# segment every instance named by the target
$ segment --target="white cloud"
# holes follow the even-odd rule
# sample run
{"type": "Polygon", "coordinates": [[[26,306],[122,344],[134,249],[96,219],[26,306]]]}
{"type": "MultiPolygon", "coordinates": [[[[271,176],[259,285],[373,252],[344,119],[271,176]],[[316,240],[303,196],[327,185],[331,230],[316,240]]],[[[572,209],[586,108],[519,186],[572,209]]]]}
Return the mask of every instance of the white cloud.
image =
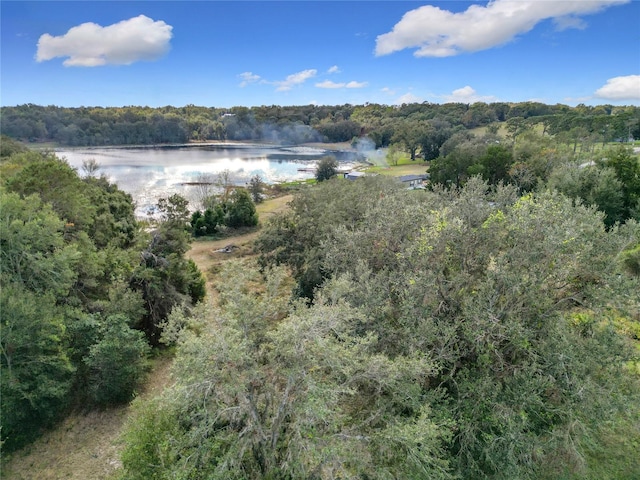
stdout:
{"type": "Polygon", "coordinates": [[[173,27],[162,21],[155,21],[142,15],[104,27],[90,22],[73,27],[65,34],[61,36],[52,36],[48,34],[43,34],[38,41],[36,59],[38,63],[58,57],[69,57],[62,63],[66,66],[76,66],[91,67],[111,64],[120,65],[128,65],[141,60],[149,61],[158,59],[168,52],[173,27]]]}
{"type": "Polygon", "coordinates": [[[320,82],[314,85],[319,88],[332,89],[348,88],[349,89],[359,88],[363,88],[367,86],[369,82],[360,82],[352,81],[347,83],[343,82],[339,82],[339,83],[328,80],[324,80],[326,81],[320,82]]]}
{"type": "Polygon", "coordinates": [[[411,93],[406,93],[398,98],[394,103],[397,105],[407,104],[414,103],[420,103],[424,100],[423,99],[411,93]]]}
{"type": "Polygon", "coordinates": [[[259,75],[256,75],[251,72],[244,72],[238,75],[241,79],[242,77],[242,81],[240,84],[241,87],[244,87],[250,84],[258,82],[261,78],[259,75]]]}
{"type": "Polygon", "coordinates": [[[611,6],[626,3],[631,0],[550,1],[530,0],[492,0],[486,6],[472,5],[464,12],[456,13],[428,5],[407,12],[390,32],[377,36],[375,53],[379,56],[389,54],[408,48],[416,48],[415,57],[444,57],[457,55],[464,52],[480,51],[504,44],[529,31],[538,23],[547,19],[554,19],[559,28],[578,27],[583,28],[584,24],[577,17],[594,13],[611,6]]]}
{"type": "Polygon", "coordinates": [[[468,103],[485,102],[489,103],[498,101],[497,97],[489,96],[482,96],[478,95],[476,91],[470,86],[466,86],[455,90],[450,94],[443,97],[445,102],[452,103],[468,103]]]}
{"type": "Polygon", "coordinates": [[[287,76],[285,80],[273,82],[274,84],[278,85],[277,91],[286,91],[291,90],[292,87],[303,83],[307,80],[314,77],[317,73],[317,69],[309,69],[296,73],[287,76]]]}
{"type": "Polygon", "coordinates": [[[346,85],[343,83],[338,83],[328,80],[324,80],[326,81],[320,82],[315,84],[315,86],[319,88],[332,89],[337,89],[342,88],[346,85]]]}
{"type": "Polygon", "coordinates": [[[609,100],[640,100],[640,75],[630,75],[615,77],[607,80],[606,84],[595,92],[595,96],[601,98],[609,100]]]}
{"type": "Polygon", "coordinates": [[[327,72],[328,73],[330,74],[339,73],[341,72],[338,66],[337,65],[333,65],[335,66],[330,67],[327,72]]]}
{"type": "Polygon", "coordinates": [[[569,15],[569,16],[558,17],[553,20],[556,26],[556,30],[561,31],[569,29],[577,29],[582,30],[586,28],[587,26],[586,22],[582,19],[574,16],[569,15]]]}

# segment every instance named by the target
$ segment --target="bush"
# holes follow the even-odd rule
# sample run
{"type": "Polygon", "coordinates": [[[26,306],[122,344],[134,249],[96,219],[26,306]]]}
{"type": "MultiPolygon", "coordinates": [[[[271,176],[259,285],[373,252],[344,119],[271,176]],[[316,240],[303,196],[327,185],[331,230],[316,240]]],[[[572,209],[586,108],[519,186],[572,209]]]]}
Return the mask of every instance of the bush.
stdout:
{"type": "Polygon", "coordinates": [[[219,204],[212,209],[208,208],[204,211],[204,215],[200,210],[193,212],[190,223],[195,237],[216,234],[219,225],[223,224],[224,212],[219,204]]]}
{"type": "Polygon", "coordinates": [[[104,405],[127,402],[132,398],[135,388],[145,372],[146,366],[146,357],[149,352],[149,347],[142,332],[129,328],[127,319],[120,315],[115,315],[108,318],[109,324],[101,341],[91,347],[88,355],[84,360],[89,370],[89,392],[93,401],[100,405],[104,405]]]}
{"type": "Polygon", "coordinates": [[[322,158],[318,164],[316,171],[316,181],[321,182],[327,180],[331,178],[337,174],[338,163],[335,157],[327,156],[322,158]]]}
{"type": "Polygon", "coordinates": [[[173,451],[171,439],[180,433],[177,419],[171,408],[160,399],[155,399],[148,402],[134,403],[134,409],[135,415],[125,435],[125,448],[122,454],[122,459],[124,470],[121,480],[157,480],[170,478],[170,470],[166,469],[165,465],[174,463],[176,459],[173,451]]]}
{"type": "Polygon", "coordinates": [[[230,200],[227,204],[227,211],[225,219],[225,225],[232,228],[237,228],[247,226],[255,226],[258,222],[258,217],[255,206],[249,194],[246,190],[236,189],[232,194],[230,200]]]}

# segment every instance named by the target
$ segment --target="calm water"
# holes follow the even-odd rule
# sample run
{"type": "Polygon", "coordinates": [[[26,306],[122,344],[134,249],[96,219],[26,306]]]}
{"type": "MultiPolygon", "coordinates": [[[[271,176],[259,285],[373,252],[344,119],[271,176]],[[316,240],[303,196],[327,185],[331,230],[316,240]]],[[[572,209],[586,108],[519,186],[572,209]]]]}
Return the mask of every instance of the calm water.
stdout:
{"type": "Polygon", "coordinates": [[[244,185],[257,173],[267,183],[309,179],[314,176],[313,172],[299,169],[313,169],[319,159],[326,155],[335,155],[343,168],[351,168],[358,160],[358,153],[346,151],[332,151],[308,147],[287,147],[247,144],[225,145],[171,146],[173,147],[98,148],[58,149],[55,154],[63,158],[83,176],[82,161],[93,159],[101,166],[97,174],[104,174],[121,189],[131,194],[136,202],[138,215],[143,215],[161,198],[178,192],[192,201],[194,193],[190,182],[196,182],[202,174],[216,175],[223,171],[228,170],[235,185],[244,185]]]}

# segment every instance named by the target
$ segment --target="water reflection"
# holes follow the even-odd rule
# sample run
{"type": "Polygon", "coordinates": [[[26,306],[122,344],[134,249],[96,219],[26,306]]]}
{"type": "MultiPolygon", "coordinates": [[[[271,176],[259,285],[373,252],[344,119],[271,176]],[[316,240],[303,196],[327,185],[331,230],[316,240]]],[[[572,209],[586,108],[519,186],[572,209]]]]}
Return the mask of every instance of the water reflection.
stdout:
{"type": "Polygon", "coordinates": [[[216,145],[118,148],[95,148],[61,149],[56,151],[57,156],[64,158],[83,175],[81,168],[84,161],[94,159],[100,166],[99,174],[103,174],[125,191],[131,194],[136,202],[138,215],[143,216],[161,198],[177,192],[193,201],[193,184],[202,174],[217,175],[226,170],[230,172],[232,183],[245,186],[254,175],[260,175],[265,182],[270,183],[308,179],[314,175],[313,168],[319,159],[326,155],[334,155],[344,168],[349,168],[359,160],[358,154],[351,151],[333,151],[309,147],[281,147],[268,145],[240,144],[228,145],[216,145]]]}

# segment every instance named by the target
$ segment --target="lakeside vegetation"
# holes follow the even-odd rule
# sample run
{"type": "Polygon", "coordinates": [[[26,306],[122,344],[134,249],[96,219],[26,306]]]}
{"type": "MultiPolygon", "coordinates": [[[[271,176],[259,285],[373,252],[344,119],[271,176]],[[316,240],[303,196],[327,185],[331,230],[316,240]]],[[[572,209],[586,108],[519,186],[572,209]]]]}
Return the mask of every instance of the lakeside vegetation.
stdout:
{"type": "Polygon", "coordinates": [[[554,135],[564,143],[588,151],[594,144],[640,138],[640,107],[607,105],[589,106],[548,105],[537,102],[505,103],[457,103],[435,104],[426,103],[392,106],[375,104],[323,106],[319,105],[242,107],[222,108],[195,106],[150,108],[142,106],[70,108],[29,104],[0,108],[0,129],[4,135],[27,142],[55,142],[59,145],[71,146],[141,145],[213,140],[256,140],[290,144],[317,142],[348,142],[365,134],[378,149],[400,142],[413,160],[418,149],[425,160],[436,158],[440,147],[452,134],[460,131],[485,129],[483,133],[509,134],[514,138],[537,125],[542,135],[554,135]]]}
{"type": "MultiPolygon", "coordinates": [[[[198,217],[179,196],[159,201],[162,220],[149,232],[133,219],[131,198],[100,177],[82,176],[48,153],[35,153],[4,137],[2,141],[2,421],[5,452],[24,444],[79,403],[93,409],[129,400],[143,376],[149,350],[175,349],[174,384],[157,397],[137,399],[124,438],[120,478],[554,478],[631,479],[640,475],[635,457],[640,438],[640,298],[640,162],[634,150],[595,131],[554,129],[533,115],[473,133],[439,119],[419,119],[432,105],[382,109],[405,114],[372,127],[378,106],[365,105],[333,123],[369,120],[368,128],[359,122],[354,147],[368,138],[374,146],[388,138],[384,172],[397,177],[406,165],[430,171],[431,189],[411,191],[385,175],[346,180],[324,175],[311,184],[297,185],[288,209],[261,221],[253,253],[227,261],[208,274],[217,302],[205,303],[205,280],[187,254],[192,235],[216,234],[216,229],[255,224],[263,191],[224,190],[225,198],[203,196],[198,217]],[[18,438],[14,417],[26,422],[28,437],[18,438]],[[389,135],[375,136],[392,123],[397,129],[389,135]],[[35,357],[42,369],[30,368],[35,357]]],[[[590,121],[602,114],[623,133],[637,132],[636,107],[593,108],[590,121]]],[[[575,111],[560,113],[554,121],[581,118],[575,111]]]]}

